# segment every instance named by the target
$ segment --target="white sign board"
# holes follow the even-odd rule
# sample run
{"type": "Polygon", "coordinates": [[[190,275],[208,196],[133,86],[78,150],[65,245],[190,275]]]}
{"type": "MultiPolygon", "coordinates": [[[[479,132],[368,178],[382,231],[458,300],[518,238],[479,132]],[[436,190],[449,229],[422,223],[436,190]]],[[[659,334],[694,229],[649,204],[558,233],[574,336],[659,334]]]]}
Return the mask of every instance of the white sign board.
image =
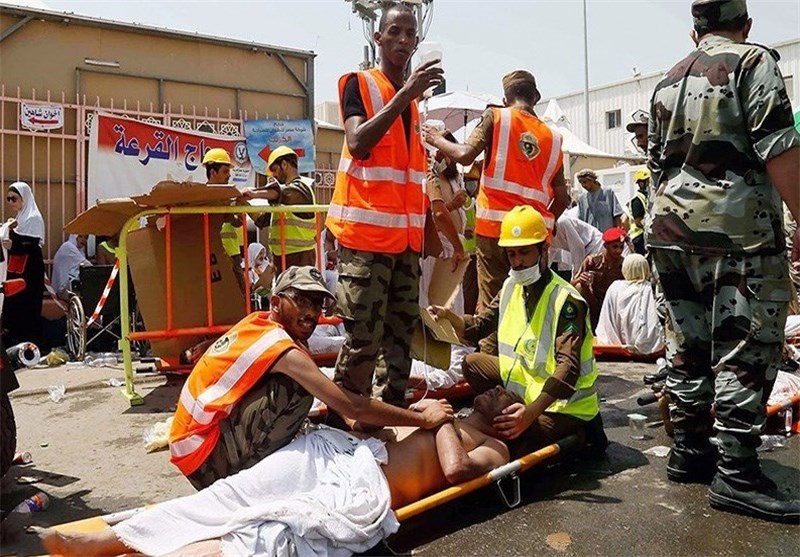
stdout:
{"type": "Polygon", "coordinates": [[[30,130],[43,131],[59,129],[63,127],[64,121],[64,107],[59,105],[21,103],[20,108],[20,123],[22,127],[30,130]]]}

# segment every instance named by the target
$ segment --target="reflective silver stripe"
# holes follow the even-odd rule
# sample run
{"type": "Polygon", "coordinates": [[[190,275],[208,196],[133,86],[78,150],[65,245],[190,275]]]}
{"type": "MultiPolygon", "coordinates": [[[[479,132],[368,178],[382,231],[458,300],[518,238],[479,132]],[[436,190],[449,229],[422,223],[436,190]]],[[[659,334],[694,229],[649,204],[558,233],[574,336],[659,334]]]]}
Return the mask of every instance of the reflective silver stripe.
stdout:
{"type": "Polygon", "coordinates": [[[512,345],[500,342],[498,342],[498,355],[501,357],[508,357],[512,359],[516,357],[515,347],[512,345]]]}
{"type": "Polygon", "coordinates": [[[421,185],[426,173],[409,169],[407,170],[402,170],[389,167],[372,167],[360,166],[354,163],[352,159],[342,158],[337,171],[346,173],[350,176],[359,180],[366,181],[390,181],[400,185],[421,185]]]}
{"type": "MultiPolygon", "coordinates": [[[[284,239],[284,243],[286,247],[314,247],[316,242],[313,238],[309,240],[289,239],[284,239]]],[[[270,246],[273,246],[277,248],[281,248],[281,242],[279,238],[270,238],[268,242],[270,246]]]]}
{"type": "Polygon", "coordinates": [[[331,204],[328,211],[328,215],[337,219],[356,223],[367,224],[389,228],[406,228],[410,227],[421,228],[424,226],[425,218],[425,214],[404,214],[386,213],[363,208],[351,207],[347,207],[336,204],[331,204]]]}
{"type": "Polygon", "coordinates": [[[267,332],[260,337],[244,351],[215,383],[207,388],[195,399],[188,388],[184,388],[181,393],[180,402],[196,422],[205,425],[210,423],[217,412],[209,412],[205,410],[205,406],[217,400],[228,393],[231,389],[242,377],[245,373],[266,350],[279,341],[291,338],[283,329],[277,328],[267,332]]]}
{"type": "Polygon", "coordinates": [[[593,386],[582,389],[578,389],[568,400],[567,398],[567,404],[574,403],[591,396],[597,393],[596,389],[593,384],[593,386]]]}
{"type": "MultiPolygon", "coordinates": [[[[556,285],[551,292],[547,301],[546,312],[544,316],[542,336],[539,340],[539,348],[544,348],[536,350],[536,357],[534,363],[534,369],[539,376],[550,377],[546,370],[548,358],[550,354],[550,347],[554,347],[554,332],[557,322],[557,317],[555,313],[556,302],[562,290],[560,286],[556,285]]],[[[541,303],[541,299],[537,304],[541,303]]]]}
{"type": "Polygon", "coordinates": [[[504,108],[499,110],[500,115],[499,140],[495,153],[495,168],[493,174],[495,176],[501,177],[505,175],[511,123],[511,108],[504,108]]]}
{"type": "Polygon", "coordinates": [[[544,174],[542,178],[542,183],[543,187],[547,187],[551,181],[554,173],[557,169],[556,166],[561,150],[561,145],[562,139],[560,134],[554,130],[550,129],[553,135],[553,144],[552,142],[550,157],[544,174]]]}
{"type": "Polygon", "coordinates": [[[550,201],[550,197],[543,191],[511,181],[498,178],[497,176],[491,177],[486,176],[483,182],[483,187],[488,189],[515,194],[529,201],[534,201],[540,203],[546,207],[550,201]]]}
{"type": "Polygon", "coordinates": [[[377,82],[370,72],[361,72],[366,79],[369,92],[370,100],[373,110],[373,115],[378,113],[384,106],[384,103],[381,95],[380,88],[377,82]]]}
{"type": "MultiPolygon", "coordinates": [[[[501,222],[508,211],[495,210],[482,207],[476,207],[476,218],[501,222]]],[[[552,229],[554,221],[552,217],[543,216],[546,226],[552,229]]]]}
{"type": "Polygon", "coordinates": [[[178,458],[192,454],[194,452],[205,442],[206,435],[195,434],[178,441],[170,442],[169,447],[171,455],[178,458]]]}

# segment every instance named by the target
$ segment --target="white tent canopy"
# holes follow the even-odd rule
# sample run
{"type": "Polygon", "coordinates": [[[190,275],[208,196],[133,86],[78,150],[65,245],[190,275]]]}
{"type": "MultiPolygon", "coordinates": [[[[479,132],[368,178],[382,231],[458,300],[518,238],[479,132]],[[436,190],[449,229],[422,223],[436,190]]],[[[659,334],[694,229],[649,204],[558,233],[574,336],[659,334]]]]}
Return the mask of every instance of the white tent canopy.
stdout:
{"type": "Polygon", "coordinates": [[[456,91],[431,97],[422,103],[421,109],[428,120],[440,120],[444,122],[447,129],[452,131],[461,128],[471,121],[479,118],[489,104],[502,105],[502,99],[489,93],[456,91]]]}

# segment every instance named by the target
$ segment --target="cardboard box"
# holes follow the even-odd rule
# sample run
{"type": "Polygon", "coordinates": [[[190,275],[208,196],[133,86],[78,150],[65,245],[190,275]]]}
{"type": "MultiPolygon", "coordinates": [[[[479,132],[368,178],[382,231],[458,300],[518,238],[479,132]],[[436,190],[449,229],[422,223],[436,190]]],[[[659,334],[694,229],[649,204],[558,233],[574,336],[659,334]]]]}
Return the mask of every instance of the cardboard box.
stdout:
{"type": "MultiPolygon", "coordinates": [[[[160,182],[148,195],[133,198],[98,201],[97,205],[80,215],[65,227],[67,233],[112,235],[120,231],[127,220],[142,210],[154,207],[184,205],[228,205],[241,194],[233,186],[209,186],[193,183],[160,182]]],[[[205,254],[203,224],[203,215],[173,215],[171,222],[172,238],[173,328],[203,327],[207,325],[205,254]]],[[[155,224],[161,219],[151,219],[148,226],[128,233],[128,261],[139,308],[147,330],[164,330],[167,325],[166,296],[166,231],[155,224]]],[[[234,273],[231,259],[224,252],[219,233],[224,215],[209,215],[210,273],[214,325],[233,325],[245,316],[245,302],[234,273]]],[[[202,340],[203,336],[173,338],[151,342],[154,355],[174,362],[182,351],[202,340]]]]}
{"type": "Polygon", "coordinates": [[[420,320],[414,331],[411,344],[411,356],[415,359],[422,361],[436,368],[446,370],[450,368],[451,354],[451,345],[461,343],[451,323],[446,320],[435,321],[425,309],[420,308],[420,320]]]}

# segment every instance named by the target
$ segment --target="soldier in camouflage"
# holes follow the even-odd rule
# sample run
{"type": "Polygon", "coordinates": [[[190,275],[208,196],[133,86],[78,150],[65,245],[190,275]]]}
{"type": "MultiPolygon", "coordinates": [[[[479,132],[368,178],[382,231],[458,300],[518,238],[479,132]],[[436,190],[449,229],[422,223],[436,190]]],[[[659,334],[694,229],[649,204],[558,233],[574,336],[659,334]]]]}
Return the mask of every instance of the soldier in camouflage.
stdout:
{"type": "Polygon", "coordinates": [[[800,502],[783,493],[761,472],[756,451],[765,423],[765,404],[775,378],[781,351],[790,292],[781,207],[782,198],[796,219],[800,214],[800,138],[793,127],[791,107],[777,62],[777,54],[767,48],[745,42],[752,24],[744,0],[696,0],[691,4],[697,48],[665,74],[655,90],[651,102],[649,136],[649,163],[656,191],[646,238],[666,298],[672,327],[667,330],[668,357],[671,365],[666,387],[673,400],[674,446],[667,468],[668,479],[679,482],[711,482],[708,499],[714,508],[782,522],[800,521],[800,502]],[[720,454],[709,442],[712,404],[720,454]]]}

